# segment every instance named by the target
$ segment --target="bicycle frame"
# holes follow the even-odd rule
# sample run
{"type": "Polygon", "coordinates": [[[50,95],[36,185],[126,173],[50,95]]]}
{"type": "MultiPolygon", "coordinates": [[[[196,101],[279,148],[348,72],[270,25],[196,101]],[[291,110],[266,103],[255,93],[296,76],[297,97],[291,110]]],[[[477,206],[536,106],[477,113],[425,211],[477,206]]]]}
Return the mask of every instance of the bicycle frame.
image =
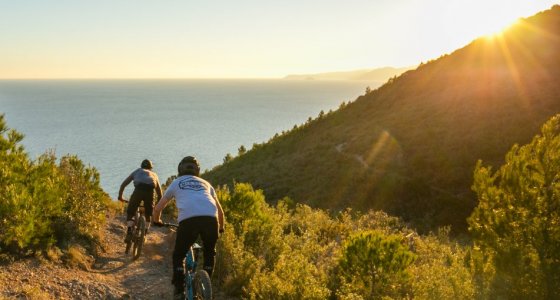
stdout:
{"type": "MultiPolygon", "coordinates": [[[[141,254],[143,247],[145,234],[146,224],[146,220],[144,216],[145,212],[144,206],[140,203],[133,218],[132,234],[133,234],[131,241],[127,242],[125,252],[127,255],[132,245],[133,248],[133,260],[138,259],[141,254]]],[[[128,203],[130,201],[122,200],[120,201],[128,203]]]]}
{"type": "MultiPolygon", "coordinates": [[[[200,251],[204,248],[195,242],[187,252],[184,263],[185,271],[185,278],[184,282],[185,292],[185,299],[191,300],[195,299],[212,299],[212,290],[210,277],[205,270],[197,270],[198,265],[197,261],[200,251]]],[[[164,226],[178,228],[177,224],[163,223],[158,226],[164,226]]]]}
{"type": "Polygon", "coordinates": [[[144,216],[145,210],[144,206],[139,206],[136,213],[135,220],[135,224],[133,230],[133,261],[139,258],[142,252],[144,242],[146,226],[146,220],[144,216]]]}
{"type": "MultiPolygon", "coordinates": [[[[193,252],[194,244],[189,250],[186,255],[185,268],[185,289],[186,295],[188,300],[194,299],[194,276],[196,271],[197,265],[196,257],[193,252]]],[[[201,247],[196,244],[196,246],[201,247]]]]}

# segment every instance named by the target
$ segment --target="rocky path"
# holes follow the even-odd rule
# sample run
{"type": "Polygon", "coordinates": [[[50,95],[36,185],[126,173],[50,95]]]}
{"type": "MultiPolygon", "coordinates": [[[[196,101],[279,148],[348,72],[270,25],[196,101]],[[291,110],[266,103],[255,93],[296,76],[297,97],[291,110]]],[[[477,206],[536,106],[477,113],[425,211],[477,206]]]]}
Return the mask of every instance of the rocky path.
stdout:
{"type": "Polygon", "coordinates": [[[103,246],[104,250],[98,258],[84,257],[77,259],[78,265],[69,267],[60,262],[34,258],[20,260],[13,262],[1,262],[0,267],[0,299],[172,299],[173,287],[170,283],[171,267],[171,254],[175,236],[173,231],[168,228],[152,228],[148,235],[143,254],[138,260],[133,261],[130,255],[124,255],[124,220],[120,217],[108,219],[103,240],[103,246]]]}

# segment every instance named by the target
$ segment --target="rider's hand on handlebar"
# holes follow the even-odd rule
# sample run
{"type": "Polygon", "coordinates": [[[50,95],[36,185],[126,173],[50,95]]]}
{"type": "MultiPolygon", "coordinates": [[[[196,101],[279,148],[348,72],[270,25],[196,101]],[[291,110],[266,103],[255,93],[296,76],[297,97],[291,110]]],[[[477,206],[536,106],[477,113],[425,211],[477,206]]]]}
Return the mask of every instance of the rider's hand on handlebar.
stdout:
{"type": "Polygon", "coordinates": [[[154,226],[160,227],[164,226],[164,223],[160,220],[162,219],[157,219],[159,220],[153,220],[152,223],[154,226]]]}

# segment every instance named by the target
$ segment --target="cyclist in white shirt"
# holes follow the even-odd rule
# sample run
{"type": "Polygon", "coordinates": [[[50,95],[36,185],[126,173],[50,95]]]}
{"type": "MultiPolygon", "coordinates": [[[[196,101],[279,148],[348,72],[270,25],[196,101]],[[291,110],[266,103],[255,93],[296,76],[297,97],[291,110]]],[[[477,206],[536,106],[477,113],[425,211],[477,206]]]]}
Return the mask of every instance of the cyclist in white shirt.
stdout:
{"type": "Polygon", "coordinates": [[[210,183],[199,177],[200,166],[195,157],[187,156],[181,160],[178,166],[178,177],[171,183],[154,209],[154,223],[161,224],[161,213],[170,200],[174,197],[178,211],[178,227],[173,255],[173,282],[176,294],[183,293],[183,284],[185,273],[183,265],[188,250],[195,242],[199,235],[203,243],[204,259],[203,269],[211,276],[214,266],[214,261],[216,253],[215,246],[220,233],[224,231],[224,214],[214,189],[210,183]]]}

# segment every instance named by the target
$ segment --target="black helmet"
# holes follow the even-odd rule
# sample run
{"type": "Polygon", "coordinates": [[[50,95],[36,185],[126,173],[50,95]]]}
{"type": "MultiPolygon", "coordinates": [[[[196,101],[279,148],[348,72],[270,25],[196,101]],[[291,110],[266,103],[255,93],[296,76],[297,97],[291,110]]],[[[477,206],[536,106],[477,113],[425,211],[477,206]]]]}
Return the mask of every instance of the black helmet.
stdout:
{"type": "Polygon", "coordinates": [[[144,159],[141,164],[141,168],[146,169],[150,169],[150,171],[153,167],[153,165],[151,161],[147,159],[144,159]]]}
{"type": "Polygon", "coordinates": [[[199,163],[195,157],[191,156],[185,156],[180,162],[178,166],[178,172],[179,176],[188,175],[193,175],[197,176],[199,175],[200,167],[199,163]]]}

